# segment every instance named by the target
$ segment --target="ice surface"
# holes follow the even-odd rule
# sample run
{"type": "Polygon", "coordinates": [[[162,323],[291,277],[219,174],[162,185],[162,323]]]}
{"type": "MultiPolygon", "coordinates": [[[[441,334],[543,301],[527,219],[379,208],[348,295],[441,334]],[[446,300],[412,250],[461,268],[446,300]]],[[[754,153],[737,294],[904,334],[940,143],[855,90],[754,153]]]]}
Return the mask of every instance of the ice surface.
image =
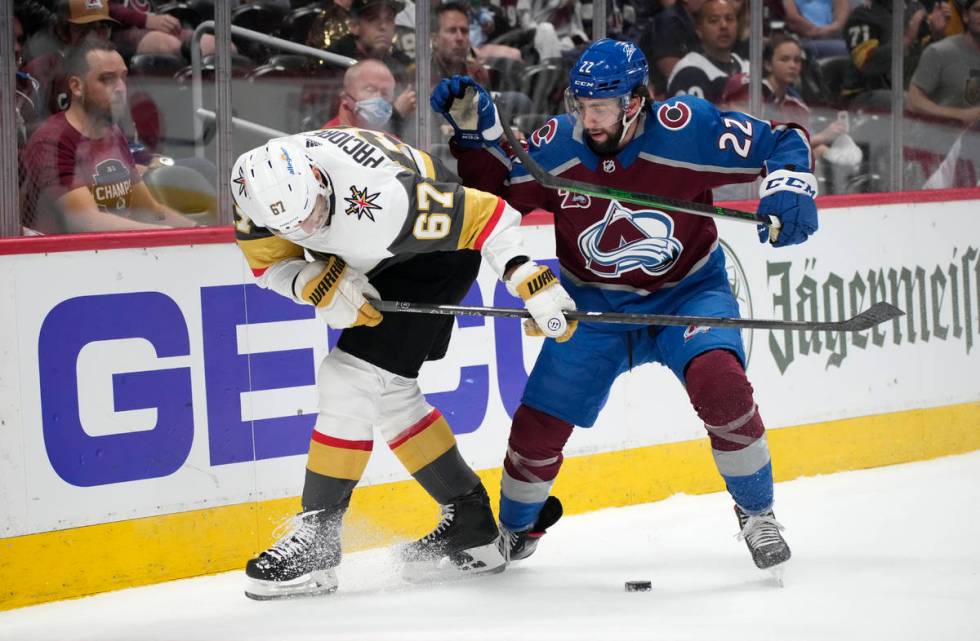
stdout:
{"type": "Polygon", "coordinates": [[[0,613],[0,638],[4,641],[163,641],[439,640],[652,639],[715,641],[821,641],[980,640],[980,452],[931,461],[798,480],[777,485],[776,514],[795,555],[787,566],[783,589],[754,567],[744,544],[733,539],[737,524],[727,495],[679,496],[657,503],[564,518],[543,540],[534,557],[513,565],[503,574],[440,585],[414,586],[403,584],[385,549],[348,555],[339,571],[341,591],[330,597],[259,603],[244,598],[241,572],[193,579],[0,613]],[[651,592],[626,593],[625,580],[652,580],[651,592]]]}

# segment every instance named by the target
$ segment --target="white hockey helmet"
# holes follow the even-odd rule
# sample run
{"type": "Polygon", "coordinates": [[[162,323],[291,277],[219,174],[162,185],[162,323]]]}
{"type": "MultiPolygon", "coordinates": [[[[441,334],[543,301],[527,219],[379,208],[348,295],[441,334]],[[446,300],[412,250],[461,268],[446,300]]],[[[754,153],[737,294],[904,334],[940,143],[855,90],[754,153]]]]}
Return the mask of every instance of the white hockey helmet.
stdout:
{"type": "Polygon", "coordinates": [[[275,139],[264,145],[239,156],[232,170],[231,187],[236,206],[256,225],[263,227],[286,239],[298,241],[306,240],[322,231],[328,226],[333,203],[333,191],[326,171],[317,166],[300,145],[288,139],[275,139]]]}

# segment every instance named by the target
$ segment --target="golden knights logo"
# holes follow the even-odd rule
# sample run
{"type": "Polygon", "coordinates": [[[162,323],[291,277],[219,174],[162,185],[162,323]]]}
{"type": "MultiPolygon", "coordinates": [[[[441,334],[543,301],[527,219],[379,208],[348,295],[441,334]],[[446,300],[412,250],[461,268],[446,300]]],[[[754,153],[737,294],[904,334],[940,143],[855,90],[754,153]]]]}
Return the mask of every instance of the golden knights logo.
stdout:
{"type": "Polygon", "coordinates": [[[348,215],[356,215],[359,221],[363,216],[374,222],[374,211],[383,209],[380,205],[375,204],[375,200],[380,196],[380,191],[369,195],[367,187],[360,190],[353,185],[350,186],[351,196],[343,198],[349,204],[345,212],[348,215]]]}
{"type": "Polygon", "coordinates": [[[243,167],[239,165],[238,172],[238,176],[233,179],[233,183],[238,186],[238,196],[247,196],[246,180],[243,167]]]}
{"type": "Polygon", "coordinates": [[[673,236],[674,222],[667,214],[654,210],[629,210],[613,199],[610,203],[604,218],[582,232],[579,236],[577,244],[586,261],[586,268],[597,275],[606,278],[616,278],[628,271],[639,269],[653,276],[664,274],[672,267],[683,250],[683,244],[673,236]]]}

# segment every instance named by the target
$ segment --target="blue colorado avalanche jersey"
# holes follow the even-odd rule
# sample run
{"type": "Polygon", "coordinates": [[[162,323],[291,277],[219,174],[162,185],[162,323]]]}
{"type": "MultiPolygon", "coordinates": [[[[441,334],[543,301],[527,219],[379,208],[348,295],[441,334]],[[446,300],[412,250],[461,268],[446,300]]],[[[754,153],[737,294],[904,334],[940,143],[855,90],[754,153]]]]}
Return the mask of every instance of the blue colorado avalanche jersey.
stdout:
{"type": "MultiPolygon", "coordinates": [[[[806,131],[796,125],[763,121],[739,112],[723,112],[707,101],[690,95],[652,104],[639,116],[637,132],[631,142],[614,156],[600,158],[585,144],[582,127],[567,114],[556,116],[532,134],[527,144],[530,155],[550,173],[574,180],[691,201],[712,203],[711,189],[726,184],[754,181],[757,177],[779,169],[810,171],[812,160],[806,131]]],[[[454,148],[464,184],[502,195],[523,213],[539,208],[554,212],[556,247],[564,276],[576,285],[643,294],[675,284],[704,265],[717,243],[717,230],[712,218],[669,212],[617,201],[549,189],[539,185],[520,163],[498,148],[467,150],[454,148]]]]}

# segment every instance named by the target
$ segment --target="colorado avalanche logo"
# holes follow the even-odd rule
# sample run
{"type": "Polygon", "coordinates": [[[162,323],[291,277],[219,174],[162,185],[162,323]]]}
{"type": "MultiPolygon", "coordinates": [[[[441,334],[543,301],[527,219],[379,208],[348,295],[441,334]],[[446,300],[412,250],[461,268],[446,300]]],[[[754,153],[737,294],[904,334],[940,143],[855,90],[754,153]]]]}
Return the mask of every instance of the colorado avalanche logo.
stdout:
{"type": "Polygon", "coordinates": [[[535,148],[551,142],[558,130],[558,124],[556,118],[551,118],[543,125],[532,133],[530,141],[535,148]]]}
{"type": "Polygon", "coordinates": [[[675,131],[680,130],[687,126],[691,119],[691,110],[689,106],[682,102],[676,102],[673,104],[662,104],[657,111],[657,118],[661,125],[670,130],[675,131]]]}
{"type": "Polygon", "coordinates": [[[586,261],[586,268],[603,278],[615,278],[626,272],[636,269],[641,269],[648,274],[655,276],[665,273],[672,267],[683,250],[681,242],[673,236],[674,222],[667,214],[654,210],[628,210],[613,199],[603,219],[585,230],[579,235],[578,246],[586,261]]]}

